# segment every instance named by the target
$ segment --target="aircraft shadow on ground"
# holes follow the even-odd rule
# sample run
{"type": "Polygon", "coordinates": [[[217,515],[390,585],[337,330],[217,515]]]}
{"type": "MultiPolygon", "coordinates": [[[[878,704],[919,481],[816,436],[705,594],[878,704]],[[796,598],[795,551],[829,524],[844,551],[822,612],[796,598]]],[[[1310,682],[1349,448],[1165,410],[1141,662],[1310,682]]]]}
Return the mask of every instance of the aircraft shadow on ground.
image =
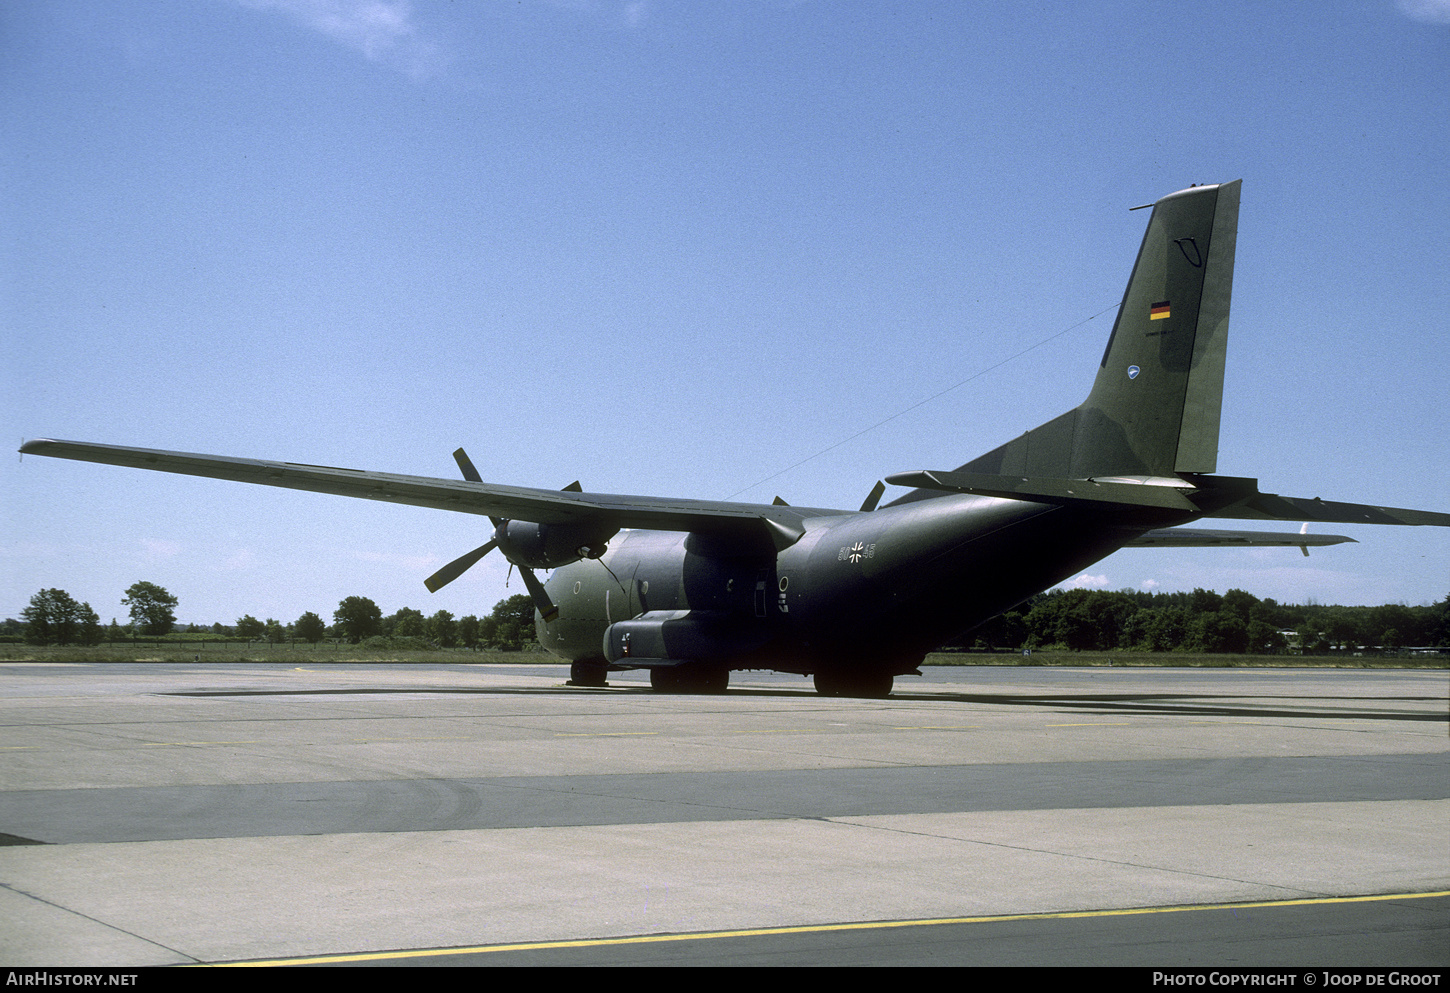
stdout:
{"type": "MultiPolygon", "coordinates": [[[[1329,720],[1413,721],[1450,724],[1450,710],[1441,713],[1385,709],[1396,704],[1445,703],[1444,698],[1429,696],[1368,697],[1316,696],[1285,694],[1253,697],[1262,703],[1245,702],[1245,696],[1226,694],[1120,694],[1102,693],[1062,694],[962,693],[944,692],[918,693],[895,691],[888,699],[859,702],[968,703],[998,707],[1048,708],[1074,713],[1167,716],[1282,718],[1329,720]],[[1328,709],[1316,704],[1326,700],[1344,705],[1328,709]]],[[[644,685],[619,685],[602,687],[548,686],[544,687],[361,687],[298,690],[286,689],[218,689],[171,691],[160,695],[188,697],[388,695],[455,695],[532,696],[565,694],[656,695],[656,691],[644,685]]],[[[816,698],[812,689],[731,688],[722,698],[737,697],[816,698]]],[[[818,698],[834,704],[844,702],[839,698],[818,698]]],[[[680,698],[699,699],[697,695],[679,694],[680,698]]]]}

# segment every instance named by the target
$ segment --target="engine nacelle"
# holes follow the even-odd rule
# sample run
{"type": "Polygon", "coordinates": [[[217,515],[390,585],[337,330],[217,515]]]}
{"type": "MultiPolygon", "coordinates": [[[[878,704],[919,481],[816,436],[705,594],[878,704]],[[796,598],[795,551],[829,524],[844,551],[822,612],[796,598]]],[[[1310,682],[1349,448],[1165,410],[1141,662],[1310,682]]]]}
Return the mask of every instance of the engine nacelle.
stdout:
{"type": "Polygon", "coordinates": [[[495,530],[493,537],[498,547],[509,561],[520,566],[537,569],[550,569],[585,558],[599,558],[607,549],[607,543],[618,531],[617,527],[594,524],[544,524],[522,521],[504,521],[495,530]]]}

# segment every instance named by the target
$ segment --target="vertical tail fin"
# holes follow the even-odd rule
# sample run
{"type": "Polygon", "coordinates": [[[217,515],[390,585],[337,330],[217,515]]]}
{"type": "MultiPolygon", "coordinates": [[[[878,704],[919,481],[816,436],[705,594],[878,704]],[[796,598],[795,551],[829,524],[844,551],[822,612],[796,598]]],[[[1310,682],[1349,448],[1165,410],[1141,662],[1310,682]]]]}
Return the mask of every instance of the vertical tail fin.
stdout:
{"type": "Polygon", "coordinates": [[[1078,478],[1124,475],[1171,476],[1179,472],[1208,473],[1215,472],[1241,180],[1222,185],[1194,187],[1157,200],[1091,393],[1081,405],[960,468],[966,472],[1078,478]]]}

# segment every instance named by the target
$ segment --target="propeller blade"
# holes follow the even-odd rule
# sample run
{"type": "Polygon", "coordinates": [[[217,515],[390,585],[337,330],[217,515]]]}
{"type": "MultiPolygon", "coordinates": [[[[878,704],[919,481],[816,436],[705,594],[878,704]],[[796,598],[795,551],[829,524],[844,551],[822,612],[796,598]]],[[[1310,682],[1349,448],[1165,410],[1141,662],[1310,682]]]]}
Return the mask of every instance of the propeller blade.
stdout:
{"type": "Polygon", "coordinates": [[[481,477],[463,448],[459,447],[453,455],[465,480],[473,482],[482,482],[481,477]]]}
{"type": "Polygon", "coordinates": [[[558,610],[548,596],[542,583],[538,581],[532,570],[520,565],[519,572],[534,603],[546,623],[551,622],[558,616],[558,610]]]}
{"type": "Polygon", "coordinates": [[[878,480],[861,507],[861,512],[870,512],[875,510],[879,501],[885,490],[885,483],[878,480]]]}
{"type": "MultiPolygon", "coordinates": [[[[461,473],[467,482],[482,482],[481,476],[462,447],[459,447],[453,454],[461,473]]],[[[489,519],[496,528],[502,524],[503,519],[490,516],[489,519]]]]}
{"type": "Polygon", "coordinates": [[[451,562],[425,580],[425,586],[431,592],[435,592],[450,583],[477,562],[496,546],[496,541],[490,541],[451,562]]]}

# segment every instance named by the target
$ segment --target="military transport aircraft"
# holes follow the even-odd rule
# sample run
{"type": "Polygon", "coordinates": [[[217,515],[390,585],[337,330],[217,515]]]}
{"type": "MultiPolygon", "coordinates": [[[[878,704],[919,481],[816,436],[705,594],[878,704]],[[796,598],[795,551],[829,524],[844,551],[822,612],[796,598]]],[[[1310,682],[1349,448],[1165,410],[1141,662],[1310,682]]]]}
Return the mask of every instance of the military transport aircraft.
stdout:
{"type": "Polygon", "coordinates": [[[425,582],[435,592],[496,547],[520,572],[535,604],[537,635],[545,649],[571,662],[572,683],[603,686],[608,671],[646,668],[657,691],[724,692],[732,669],[769,669],[811,675],[820,694],[871,697],[889,694],[895,676],[914,672],[927,652],[1123,547],[1280,545],[1306,548],[1353,540],[1341,536],[1179,528],[1204,517],[1313,522],[1450,526],[1450,515],[1262,494],[1254,479],[1215,475],[1241,181],[1185,189],[1157,200],[1091,391],[1082,404],[951,471],[911,471],[886,477],[911,491],[882,506],[880,481],[857,511],[588,493],[576,483],[558,491],[484,483],[462,449],[455,453],[462,481],[54,440],[31,440],[20,452],[322,492],[489,516],[494,526],[491,540],[446,566],[425,582]],[[553,570],[545,583],[535,569],[553,570]]]}

